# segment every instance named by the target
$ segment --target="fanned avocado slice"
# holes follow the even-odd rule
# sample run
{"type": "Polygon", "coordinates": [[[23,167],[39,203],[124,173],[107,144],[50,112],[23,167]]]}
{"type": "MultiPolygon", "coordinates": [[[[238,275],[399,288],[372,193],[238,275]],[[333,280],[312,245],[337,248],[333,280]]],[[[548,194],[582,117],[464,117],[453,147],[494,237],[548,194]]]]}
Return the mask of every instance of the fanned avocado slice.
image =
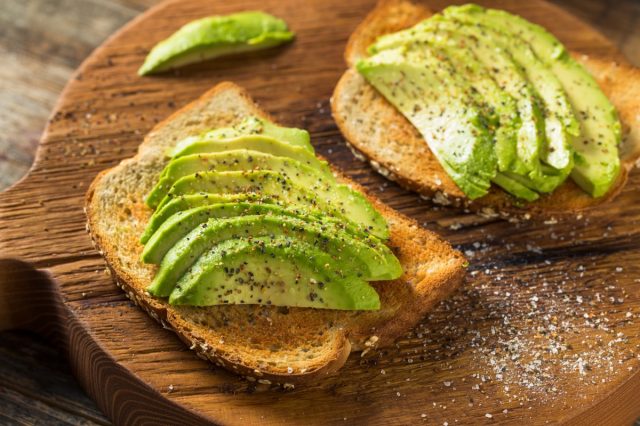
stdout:
{"type": "Polygon", "coordinates": [[[314,150],[310,142],[310,135],[306,130],[279,126],[265,119],[253,116],[249,116],[233,127],[218,128],[204,132],[200,135],[190,136],[178,142],[176,146],[168,152],[168,156],[173,157],[192,143],[199,141],[225,142],[234,140],[244,136],[255,136],[259,135],[271,138],[283,143],[304,149],[313,154],[314,150]]]}
{"type": "Polygon", "coordinates": [[[152,236],[146,244],[142,254],[142,260],[146,263],[159,264],[170,249],[179,241],[195,228],[212,219],[217,219],[241,216],[256,215],[268,215],[292,217],[315,223],[319,226],[323,226],[335,232],[345,232],[352,237],[358,240],[358,244],[363,243],[379,253],[386,264],[392,265],[398,263],[393,254],[384,243],[375,237],[361,233],[344,221],[331,217],[324,216],[317,211],[306,211],[289,206],[285,207],[272,204],[262,203],[236,202],[234,203],[218,203],[196,207],[186,210],[179,211],[165,221],[152,236]]]}
{"type": "Polygon", "coordinates": [[[202,206],[218,203],[243,202],[261,202],[273,204],[278,204],[277,200],[266,197],[261,197],[257,194],[253,193],[241,194],[223,194],[197,193],[195,194],[188,194],[175,197],[154,212],[150,218],[144,231],[140,239],[141,244],[145,244],[162,224],[169,218],[182,211],[202,206]]]}
{"type": "Polygon", "coordinates": [[[242,203],[254,205],[262,205],[284,209],[291,211],[298,215],[311,216],[336,223],[353,235],[363,239],[377,239],[376,237],[364,231],[348,221],[338,218],[326,215],[318,208],[305,203],[288,202],[284,203],[276,197],[261,197],[256,193],[233,194],[197,193],[195,194],[187,194],[176,197],[167,202],[162,208],[157,210],[151,217],[140,242],[146,244],[157,231],[169,220],[180,221],[183,215],[187,215],[189,211],[205,206],[204,210],[198,210],[199,214],[211,214],[218,213],[215,206],[219,204],[242,203]]]}
{"type": "Polygon", "coordinates": [[[472,5],[453,8],[456,14],[463,13],[476,16],[488,25],[493,25],[521,38],[529,44],[535,53],[552,71],[562,84],[579,122],[581,135],[573,140],[576,161],[570,176],[581,188],[593,196],[598,197],[607,193],[616,181],[620,170],[618,147],[621,139],[621,125],[615,108],[589,72],[571,56],[559,40],[543,28],[520,17],[500,10],[487,9],[472,5]]]}
{"type": "MultiPolygon", "coordinates": [[[[294,209],[266,203],[235,202],[231,203],[216,203],[185,209],[178,211],[164,221],[152,235],[146,243],[141,256],[142,261],[146,263],[160,264],[165,255],[174,245],[195,228],[213,218],[218,219],[249,215],[265,215],[270,214],[284,216],[298,216],[303,213],[294,209]]],[[[307,216],[312,220],[319,220],[319,217],[307,216]]],[[[173,201],[179,201],[179,198],[173,201]]]]}
{"type": "Polygon", "coordinates": [[[390,234],[385,220],[363,194],[343,184],[321,185],[302,187],[287,176],[277,172],[265,170],[255,170],[243,172],[205,172],[186,176],[177,180],[167,195],[159,205],[159,209],[169,202],[175,197],[202,192],[211,193],[234,194],[254,193],[264,197],[274,198],[282,202],[308,206],[313,209],[320,209],[327,215],[343,218],[349,221],[356,227],[370,233],[383,240],[387,239],[390,234]]]}
{"type": "Polygon", "coordinates": [[[240,239],[227,241],[202,256],[178,282],[169,299],[170,304],[182,305],[207,306],[225,304],[254,304],[296,307],[308,307],[324,309],[371,310],[380,308],[380,299],[375,289],[361,279],[350,275],[342,275],[324,267],[334,261],[331,256],[303,242],[289,238],[262,237],[251,239],[240,239]]]}
{"type": "Polygon", "coordinates": [[[546,145],[545,122],[541,109],[542,101],[524,74],[522,68],[504,48],[495,45],[482,36],[483,29],[477,26],[463,25],[438,15],[424,22],[421,32],[432,37],[435,35],[453,46],[446,51],[453,57],[457,57],[456,69],[465,72],[466,79],[472,82],[479,81],[484,84],[473,84],[480,99],[484,99],[490,111],[495,111],[500,119],[495,130],[496,151],[500,176],[492,181],[511,194],[529,201],[533,201],[538,198],[537,192],[550,193],[566,180],[573,164],[571,161],[564,169],[556,169],[542,162],[543,150],[546,145]],[[514,126],[519,127],[514,139],[510,137],[514,126]],[[512,104],[504,96],[505,94],[515,102],[516,112],[512,108],[512,104]]]}
{"type": "Polygon", "coordinates": [[[173,159],[189,155],[196,154],[215,153],[219,152],[240,150],[242,149],[262,152],[276,156],[292,158],[310,167],[313,167],[326,173],[331,174],[330,169],[326,161],[319,160],[312,152],[305,148],[289,144],[265,135],[244,135],[229,139],[211,139],[189,138],[179,142],[172,152],[173,159]]]}
{"type": "Polygon", "coordinates": [[[294,34],[288,30],[287,24],[282,20],[266,13],[257,11],[250,11],[221,16],[212,16],[193,21],[185,25],[168,38],[160,42],[152,49],[137,74],[144,75],[155,73],[229,54],[265,49],[293,40],[294,34]]]}
{"type": "Polygon", "coordinates": [[[281,173],[300,185],[307,187],[327,187],[335,183],[335,177],[327,170],[317,169],[306,165],[296,160],[286,157],[280,157],[257,151],[240,149],[238,150],[213,153],[195,154],[181,157],[171,161],[166,167],[162,173],[159,181],[147,197],[146,202],[150,207],[156,207],[176,181],[182,177],[193,174],[210,171],[221,171],[273,170],[281,173]]]}
{"type": "Polygon", "coordinates": [[[454,63],[455,68],[452,72],[467,74],[465,79],[473,85],[477,100],[481,104],[485,100],[485,109],[496,111],[498,116],[503,118],[495,130],[495,147],[499,171],[497,178],[492,181],[517,197],[532,201],[538,198],[537,192],[551,192],[567,178],[571,167],[558,171],[540,162],[545,138],[544,121],[541,108],[542,102],[520,66],[508,51],[487,38],[482,27],[449,20],[439,14],[409,29],[380,37],[368,50],[372,53],[407,45],[425,48],[424,44],[434,45],[447,48],[446,53],[454,63]],[[517,116],[509,126],[510,106],[500,91],[512,98],[516,102],[517,116]],[[519,127],[514,141],[510,136],[514,125],[519,127]],[[492,80],[497,90],[491,87],[492,80]]]}
{"type": "Polygon", "coordinates": [[[502,188],[507,192],[525,200],[530,202],[538,199],[539,195],[536,190],[529,187],[526,183],[527,182],[524,177],[514,174],[498,173],[493,180],[493,182],[502,188]]]}
{"type": "MultiPolygon", "coordinates": [[[[465,63],[468,55],[475,63],[470,71],[478,72],[480,67],[479,60],[483,66],[481,78],[494,80],[497,86],[515,101],[517,110],[513,125],[518,126],[516,140],[511,142],[509,137],[495,143],[499,170],[503,172],[509,171],[520,174],[525,174],[539,166],[539,155],[544,137],[543,117],[539,106],[541,102],[523,73],[508,52],[490,43],[482,42],[474,32],[481,30],[476,27],[462,26],[445,19],[440,15],[436,15],[409,29],[380,37],[369,48],[369,52],[373,54],[385,49],[393,48],[411,43],[428,43],[447,47],[458,52],[458,59],[463,59],[465,63]]],[[[508,118],[509,112],[505,111],[502,115],[508,118]]],[[[483,86],[491,83],[484,82],[483,86]]]]}
{"type": "Polygon", "coordinates": [[[238,238],[251,238],[287,236],[298,242],[303,242],[309,246],[328,255],[331,260],[325,267],[340,271],[344,275],[352,275],[364,280],[382,280],[399,278],[402,270],[397,260],[390,252],[384,257],[365,242],[361,241],[329,222],[308,221],[299,217],[264,214],[242,216],[219,219],[213,218],[195,228],[172,247],[163,258],[155,277],[148,290],[152,294],[163,297],[169,295],[175,284],[201,255],[227,240],[238,238]]]}
{"type": "Polygon", "coordinates": [[[431,54],[428,50],[421,52],[400,47],[384,50],[370,57],[360,60],[356,66],[357,70],[418,129],[441,164],[457,185],[471,200],[486,194],[497,171],[497,162],[491,137],[480,109],[459,77],[448,74],[449,67],[443,65],[447,60],[431,54]]]}
{"type": "Polygon", "coordinates": [[[504,26],[497,26],[495,22],[488,22],[483,18],[484,14],[470,13],[475,8],[463,8],[449,7],[442,12],[446,18],[468,25],[478,27],[482,30],[477,32],[479,38],[484,39],[509,52],[521,67],[528,79],[534,87],[544,103],[546,144],[541,156],[545,162],[557,169],[570,169],[573,165],[573,148],[572,139],[579,135],[580,129],[576,116],[562,84],[557,77],[535,53],[529,44],[516,34],[506,32],[504,26]]]}

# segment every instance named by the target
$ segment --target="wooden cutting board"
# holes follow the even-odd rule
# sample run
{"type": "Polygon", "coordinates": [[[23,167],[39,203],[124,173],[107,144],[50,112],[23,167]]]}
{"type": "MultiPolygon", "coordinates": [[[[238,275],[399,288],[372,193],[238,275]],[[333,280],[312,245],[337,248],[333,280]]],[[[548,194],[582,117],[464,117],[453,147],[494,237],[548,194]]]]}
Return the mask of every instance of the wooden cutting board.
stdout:
{"type": "MultiPolygon", "coordinates": [[[[596,424],[629,423],[640,414],[640,173],[633,173],[626,188],[616,201],[588,215],[559,223],[513,223],[486,220],[430,204],[388,182],[351,155],[330,116],[329,97],[345,66],[341,55],[349,34],[373,6],[373,0],[326,0],[313,2],[174,0],[159,5],[130,23],[91,55],[68,84],[50,119],[30,174],[0,197],[0,328],[30,328],[48,335],[67,352],[76,376],[105,413],[118,424],[144,423],[303,424],[386,424],[553,423],[596,424]],[[314,384],[286,391],[248,382],[197,358],[172,334],[135,307],[113,283],[85,231],[83,196],[95,174],[134,154],[144,134],[161,119],[224,79],[242,84],[280,122],[310,129],[317,151],[385,201],[449,240],[467,254],[471,264],[466,285],[392,347],[363,357],[354,353],[340,373],[314,384]],[[170,75],[142,78],[135,74],[149,48],[193,18],[245,9],[261,9],[285,18],[299,35],[294,44],[278,49],[196,65],[170,75]]],[[[540,1],[513,1],[486,2],[490,6],[511,10],[547,27],[573,50],[614,60],[624,60],[606,39],[559,8],[540,1]]],[[[429,3],[436,11],[446,4],[435,0],[429,3]]]]}

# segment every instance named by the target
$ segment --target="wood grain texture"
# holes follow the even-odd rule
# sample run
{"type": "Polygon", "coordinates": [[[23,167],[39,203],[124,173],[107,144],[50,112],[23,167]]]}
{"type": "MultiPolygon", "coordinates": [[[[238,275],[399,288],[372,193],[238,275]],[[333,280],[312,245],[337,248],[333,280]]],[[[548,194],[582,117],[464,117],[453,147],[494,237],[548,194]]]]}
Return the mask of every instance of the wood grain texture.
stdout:
{"type": "MultiPolygon", "coordinates": [[[[469,216],[433,206],[387,182],[351,156],[330,118],[327,99],[344,67],[341,52],[349,33],[372,6],[371,1],[313,3],[302,9],[275,2],[240,1],[232,5],[194,0],[164,4],[133,24],[92,55],[68,86],[43,137],[34,168],[26,179],[0,196],[0,258],[18,258],[48,272],[58,285],[62,301],[55,312],[53,336],[65,345],[76,374],[89,393],[116,423],[201,421],[196,414],[226,423],[319,423],[347,421],[372,424],[518,422],[573,421],[577,423],[630,422],[640,409],[632,397],[639,394],[640,272],[638,172],[616,202],[581,220],[556,224],[490,222],[479,224],[469,216]],[[197,359],[178,340],[130,304],[112,283],[83,229],[82,196],[95,173],[133,154],[144,133],[155,123],[217,82],[232,76],[283,123],[309,128],[318,151],[390,204],[449,239],[467,253],[472,263],[468,284],[392,348],[363,358],[354,355],[338,376],[288,393],[249,383],[197,359]],[[141,79],[134,75],[148,48],[186,21],[207,14],[259,7],[288,19],[299,37],[295,44],[281,49],[189,67],[178,74],[141,79]]],[[[611,45],[561,11],[541,3],[523,5],[516,1],[492,3],[514,9],[554,30],[570,46],[599,54],[611,54],[611,45]]],[[[3,294],[33,298],[19,306],[50,306],[34,303],[34,294],[52,294],[51,282],[25,265],[17,274],[0,277],[3,294]]],[[[4,323],[23,324],[30,315],[14,315],[4,323]]]]}

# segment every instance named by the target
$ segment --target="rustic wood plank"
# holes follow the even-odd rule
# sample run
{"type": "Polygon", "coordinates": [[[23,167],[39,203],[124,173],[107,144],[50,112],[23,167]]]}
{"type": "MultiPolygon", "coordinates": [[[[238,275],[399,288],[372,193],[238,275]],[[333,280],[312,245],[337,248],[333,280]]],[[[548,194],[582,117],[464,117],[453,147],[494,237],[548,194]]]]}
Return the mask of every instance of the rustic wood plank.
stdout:
{"type": "MultiPolygon", "coordinates": [[[[322,52],[322,64],[313,63],[314,75],[301,82],[298,77],[308,71],[305,62],[266,52],[250,59],[252,67],[246,67],[246,59],[231,59],[186,69],[179,78],[168,76],[140,81],[131,74],[143,56],[149,33],[159,37],[172,31],[178,23],[202,15],[205,2],[184,2],[153,25],[154,31],[133,31],[132,39],[144,40],[105,49],[76,83],[73,97],[63,103],[40,152],[40,163],[21,186],[3,196],[3,217],[12,219],[1,238],[3,251],[29,259],[39,268],[49,268],[61,284],[75,315],[92,324],[91,333],[105,344],[120,366],[135,372],[168,399],[217,417],[220,405],[240,413],[234,421],[260,420],[267,424],[304,419],[341,421],[346,415],[350,421],[400,423],[428,420],[433,423],[464,421],[499,421],[536,421],[546,409],[568,416],[620,382],[620,368],[636,367],[640,291],[637,282],[638,226],[637,173],[613,210],[603,209],[587,220],[550,226],[539,224],[508,225],[501,221],[454,229],[440,227],[437,222],[454,224],[469,217],[446,209],[436,208],[397,188],[351,157],[329,117],[327,98],[342,67],[341,48],[326,49],[326,44],[340,45],[371,5],[313,4],[290,20],[300,27],[300,39],[286,54],[301,59],[303,52],[322,52]],[[256,387],[197,359],[180,342],[131,305],[104,274],[104,266],[82,231],[84,218],[79,208],[87,182],[99,171],[134,153],[142,133],[171,111],[195,97],[214,82],[232,75],[246,86],[281,121],[310,128],[319,151],[394,206],[443,235],[467,253],[473,263],[469,285],[429,317],[394,348],[366,359],[352,358],[340,378],[287,394],[256,387]],[[568,322],[572,332],[565,336],[554,335],[554,317],[568,322]],[[21,230],[28,226],[32,235],[45,236],[23,244],[21,230]],[[340,12],[330,27],[316,16],[330,16],[339,8],[340,12]],[[317,414],[300,406],[299,401],[315,401],[317,414]],[[392,419],[383,411],[392,403],[399,414],[392,419]],[[569,398],[566,393],[577,386],[581,391],[569,398]],[[551,373],[560,376],[557,383],[549,380],[551,373]],[[53,185],[65,191],[51,193],[53,185]]],[[[74,55],[90,45],[90,34],[61,47],[32,46],[10,30],[5,30],[21,54],[14,64],[32,69],[38,67],[40,55],[61,55],[51,68],[61,76],[73,66],[74,55]]],[[[29,87],[41,85],[54,92],[56,80],[24,72],[14,96],[29,93],[29,87]]],[[[116,17],[153,2],[142,0],[119,0],[108,7],[116,17]]],[[[52,98],[35,94],[16,100],[39,112],[29,119],[28,126],[52,98]]],[[[89,364],[78,363],[81,378],[96,383],[107,374],[89,364]]],[[[123,400],[114,406],[101,388],[90,391],[117,416],[126,416],[123,400]]],[[[624,31],[634,30],[627,20],[633,8],[622,9],[628,11],[617,16],[624,31]]],[[[232,5],[220,5],[221,11],[253,6],[253,2],[245,1],[232,5]]],[[[589,19],[600,19],[600,8],[587,6],[589,19]]],[[[43,409],[43,418],[53,421],[63,415],[43,409]]],[[[12,392],[6,394],[7,406],[20,406],[12,392]]],[[[275,4],[272,9],[288,18],[289,8],[275,4]]],[[[108,3],[93,1],[86,8],[99,11],[108,3]]],[[[604,32],[616,30],[615,19],[607,18],[604,32]]],[[[25,164],[24,153],[13,161],[15,171],[25,164]]],[[[61,38],[52,37],[56,44],[75,34],[71,31],[61,38]]],[[[72,8],[70,0],[52,3],[72,8]]],[[[26,113],[11,104],[21,118],[26,113]]],[[[39,25],[51,22],[39,18],[39,25]]]]}
{"type": "Polygon", "coordinates": [[[63,87],[73,72],[84,58],[109,35],[146,8],[157,2],[148,0],[92,1],[62,0],[41,0],[28,2],[16,1],[5,2],[0,10],[0,51],[3,61],[0,71],[0,107],[4,113],[0,117],[0,126],[4,130],[0,136],[0,189],[5,188],[26,173],[32,162],[37,143],[52,108],[63,87]]]}
{"type": "Polygon", "coordinates": [[[30,333],[13,331],[0,333],[0,360],[0,375],[2,379],[0,386],[0,422],[17,422],[23,424],[45,423],[50,424],[109,424],[109,422],[80,388],[72,377],[67,362],[55,348],[41,338],[30,333]]]}

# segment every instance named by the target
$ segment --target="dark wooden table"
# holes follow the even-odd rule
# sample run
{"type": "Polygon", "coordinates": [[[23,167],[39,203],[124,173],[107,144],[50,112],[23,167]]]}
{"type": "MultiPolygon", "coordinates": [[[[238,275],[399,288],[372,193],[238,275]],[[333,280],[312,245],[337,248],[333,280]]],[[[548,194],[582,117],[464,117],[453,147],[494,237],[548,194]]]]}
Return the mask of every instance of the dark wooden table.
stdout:
{"type": "MultiPolygon", "coordinates": [[[[70,75],[84,58],[111,33],[158,0],[4,0],[0,9],[0,53],[3,59],[0,63],[0,126],[0,190],[10,185],[26,173],[32,161],[40,135],[52,106],[70,75]]],[[[0,334],[0,424],[110,424],[107,420],[77,385],[65,361],[52,346],[38,337],[19,331],[5,331],[0,334]]],[[[599,0],[553,0],[557,3],[592,24],[617,44],[632,62],[640,66],[640,0],[626,0],[611,2],[599,0]]]]}

